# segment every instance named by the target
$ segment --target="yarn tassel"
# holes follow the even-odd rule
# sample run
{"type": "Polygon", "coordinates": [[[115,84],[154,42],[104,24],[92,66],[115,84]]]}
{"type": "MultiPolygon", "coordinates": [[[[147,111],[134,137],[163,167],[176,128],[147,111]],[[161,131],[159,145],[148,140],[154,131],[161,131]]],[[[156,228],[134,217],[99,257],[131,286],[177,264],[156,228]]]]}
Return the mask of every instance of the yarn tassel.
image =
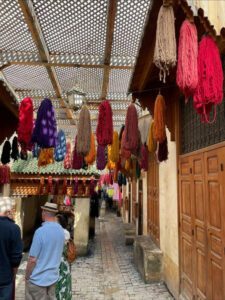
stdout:
{"type": "Polygon", "coordinates": [[[18,160],[19,156],[18,141],[17,137],[15,136],[13,139],[12,143],[12,147],[11,158],[15,160],[13,161],[18,160]]]}
{"type": "Polygon", "coordinates": [[[84,105],[81,110],[79,115],[79,119],[77,135],[77,153],[81,155],[85,156],[89,153],[91,145],[91,122],[90,113],[88,107],[85,105],[84,105]]]}
{"type": "Polygon", "coordinates": [[[158,152],[158,161],[161,162],[166,161],[168,158],[168,147],[167,138],[161,143],[159,143],[158,152]]]}
{"type": "Polygon", "coordinates": [[[150,153],[154,153],[155,152],[157,148],[157,144],[154,138],[154,122],[153,120],[149,129],[148,139],[147,144],[148,150],[150,153]]]}
{"type": "Polygon", "coordinates": [[[45,166],[49,164],[53,164],[54,162],[54,148],[48,148],[46,149],[41,149],[38,160],[38,167],[45,166]]]}
{"type": "Polygon", "coordinates": [[[97,151],[97,169],[100,170],[104,170],[105,168],[107,163],[105,151],[105,146],[99,145],[98,144],[97,151]]]}
{"type": "Polygon", "coordinates": [[[147,147],[144,145],[142,145],[142,152],[141,150],[142,154],[142,157],[140,166],[142,170],[143,169],[144,171],[148,171],[148,153],[149,155],[147,147]]]}
{"type": "Polygon", "coordinates": [[[154,55],[154,59],[153,60],[155,64],[160,70],[159,77],[161,81],[166,82],[166,76],[169,75],[169,69],[175,66],[177,58],[176,53],[176,49],[175,26],[175,21],[174,14],[172,6],[161,6],[158,16],[157,22],[156,39],[154,55]]]}
{"type": "Polygon", "coordinates": [[[166,136],[166,108],[165,101],[163,96],[159,94],[156,99],[154,109],[154,129],[153,131],[154,135],[154,139],[160,143],[161,143],[165,140],[166,136]]]}
{"type": "Polygon", "coordinates": [[[102,146],[106,146],[112,144],[113,138],[113,128],[112,111],[111,106],[108,100],[104,100],[99,106],[99,110],[98,121],[96,132],[97,140],[98,144],[102,146]]]}
{"type": "Polygon", "coordinates": [[[113,162],[113,163],[117,163],[119,160],[119,138],[118,133],[119,132],[115,131],[113,133],[113,141],[112,145],[108,146],[109,152],[108,150],[109,156],[109,160],[113,162]]]}
{"type": "Polygon", "coordinates": [[[93,132],[91,135],[91,141],[90,150],[88,154],[85,158],[85,162],[89,165],[91,165],[95,162],[96,156],[96,151],[95,140],[95,136],[93,132]]]}
{"type": "Polygon", "coordinates": [[[123,134],[124,136],[124,138],[122,138],[123,144],[122,142],[122,147],[127,150],[131,151],[131,152],[136,150],[138,145],[138,140],[139,136],[138,131],[138,117],[136,108],[134,104],[132,103],[131,103],[128,108],[126,116],[125,129],[123,134]]]}
{"type": "Polygon", "coordinates": [[[72,168],[76,170],[78,170],[82,168],[83,166],[83,157],[79,154],[77,152],[77,136],[75,139],[75,144],[74,148],[73,153],[72,168]]]}
{"type": "Polygon", "coordinates": [[[2,154],[1,157],[1,161],[3,165],[5,165],[9,163],[10,161],[11,143],[10,145],[10,142],[7,140],[6,140],[3,146],[2,154]]]}
{"type": "Polygon", "coordinates": [[[185,96],[186,102],[187,102],[188,97],[192,96],[197,86],[198,82],[198,39],[197,32],[195,24],[191,24],[189,20],[185,20],[181,26],[179,39],[178,56],[177,70],[176,79],[177,84],[185,96]]]}

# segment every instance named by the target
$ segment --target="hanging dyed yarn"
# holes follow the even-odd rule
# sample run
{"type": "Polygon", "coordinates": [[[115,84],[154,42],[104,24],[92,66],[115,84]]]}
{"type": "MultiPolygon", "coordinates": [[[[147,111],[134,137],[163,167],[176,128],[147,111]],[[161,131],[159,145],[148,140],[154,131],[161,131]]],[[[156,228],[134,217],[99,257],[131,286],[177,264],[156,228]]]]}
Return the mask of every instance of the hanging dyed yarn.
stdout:
{"type": "Polygon", "coordinates": [[[140,166],[142,170],[147,171],[148,171],[148,150],[146,145],[142,145],[141,152],[142,152],[142,156],[140,166]]]}
{"type": "Polygon", "coordinates": [[[70,169],[71,167],[71,146],[70,142],[67,142],[66,147],[66,154],[64,160],[64,168],[66,169],[70,169]]]}
{"type": "Polygon", "coordinates": [[[151,153],[155,152],[157,148],[157,144],[154,138],[154,121],[152,121],[152,122],[149,129],[148,138],[147,143],[148,151],[151,153]]]}
{"type": "Polygon", "coordinates": [[[139,118],[138,122],[138,126],[141,136],[141,143],[144,144],[147,142],[147,141],[149,130],[151,119],[150,115],[145,115],[147,116],[144,116],[140,118],[139,118]]]}
{"type": "Polygon", "coordinates": [[[137,149],[138,143],[138,136],[139,138],[138,131],[138,117],[136,108],[134,104],[132,103],[131,103],[128,108],[126,116],[125,127],[122,138],[122,147],[127,150],[131,151],[135,151],[137,149]]]}
{"type": "Polygon", "coordinates": [[[16,136],[13,138],[12,145],[11,158],[15,160],[14,161],[18,159],[19,157],[18,141],[17,137],[16,136]]]}
{"type": "Polygon", "coordinates": [[[82,168],[83,166],[83,156],[77,153],[77,137],[76,135],[75,142],[72,158],[72,169],[78,170],[82,168]]]}
{"type": "Polygon", "coordinates": [[[79,115],[78,129],[77,132],[77,153],[81,155],[85,156],[89,153],[91,145],[91,124],[90,113],[88,107],[85,105],[83,105],[79,115]]]}
{"type": "Polygon", "coordinates": [[[95,137],[94,133],[91,133],[91,141],[90,150],[88,154],[85,158],[85,162],[89,165],[91,165],[95,162],[96,156],[95,138],[95,137]]]}
{"type": "Polygon", "coordinates": [[[158,160],[159,162],[166,161],[168,158],[168,147],[167,138],[161,143],[159,143],[158,148],[158,160]]]}
{"type": "Polygon", "coordinates": [[[38,157],[40,153],[41,148],[35,143],[36,144],[33,144],[32,150],[32,154],[34,158],[38,158],[38,157]]]}
{"type": "Polygon", "coordinates": [[[125,132],[124,130],[122,136],[121,145],[120,154],[122,158],[126,159],[130,158],[131,154],[131,151],[130,150],[126,150],[124,146],[125,142],[125,132]]]}
{"type": "Polygon", "coordinates": [[[30,97],[24,98],[21,102],[19,108],[19,122],[17,130],[18,140],[19,143],[21,147],[21,151],[25,157],[26,156],[26,152],[30,149],[30,146],[33,128],[33,103],[30,97]]]}
{"type": "Polygon", "coordinates": [[[32,141],[33,143],[37,143],[41,148],[52,148],[56,147],[57,141],[57,131],[55,115],[54,109],[51,100],[47,98],[45,98],[41,103],[37,113],[37,118],[35,124],[35,125],[32,136],[32,141]]]}
{"type": "Polygon", "coordinates": [[[156,39],[154,54],[154,62],[156,66],[160,69],[159,77],[161,81],[166,82],[166,76],[169,75],[169,69],[175,66],[177,58],[176,53],[176,49],[175,26],[175,21],[174,14],[172,6],[161,6],[158,16],[157,22],[156,39]]]}
{"type": "Polygon", "coordinates": [[[109,151],[108,152],[109,156],[109,160],[113,162],[113,163],[117,163],[119,160],[119,138],[118,133],[119,132],[115,131],[113,133],[113,141],[112,145],[108,146],[109,151]]]}
{"type": "Polygon", "coordinates": [[[59,130],[57,137],[57,142],[54,154],[54,157],[56,161],[63,161],[65,157],[66,153],[66,139],[65,134],[63,130],[59,130]]]}
{"type": "Polygon", "coordinates": [[[177,70],[176,79],[177,84],[185,96],[186,100],[187,98],[193,95],[198,83],[198,39],[197,32],[195,24],[189,23],[191,21],[185,20],[181,26],[179,39],[178,56],[177,70]]]}
{"type": "Polygon", "coordinates": [[[45,166],[49,164],[55,163],[54,162],[54,148],[43,148],[45,149],[41,149],[40,152],[38,159],[38,167],[45,166]]]}
{"type": "Polygon", "coordinates": [[[106,166],[107,162],[105,152],[105,146],[99,145],[98,144],[97,151],[97,169],[100,170],[104,170],[106,166]]]}
{"type": "Polygon", "coordinates": [[[9,184],[10,182],[10,167],[7,165],[3,165],[1,166],[0,167],[0,184],[9,184]]]}
{"type": "Polygon", "coordinates": [[[154,139],[160,143],[161,143],[165,140],[166,136],[166,107],[164,98],[160,93],[155,100],[154,113],[154,132],[153,130],[154,135],[154,139]]]}
{"type": "Polygon", "coordinates": [[[196,109],[197,113],[201,115],[201,121],[204,122],[211,123],[215,121],[216,117],[216,106],[222,102],[223,96],[223,74],[222,65],[218,48],[214,40],[209,36],[204,36],[199,44],[198,55],[198,84],[194,96],[194,108],[196,109]],[[209,115],[211,110],[214,105],[214,116],[211,122],[209,120],[209,115]]]}
{"type": "Polygon", "coordinates": [[[98,144],[102,146],[106,146],[112,144],[113,138],[113,128],[112,111],[111,106],[108,100],[104,100],[99,106],[99,110],[98,121],[96,132],[97,140],[98,144]]]}
{"type": "Polygon", "coordinates": [[[1,161],[3,165],[7,164],[11,161],[10,160],[11,145],[10,142],[7,140],[6,140],[3,146],[1,158],[1,161]]]}

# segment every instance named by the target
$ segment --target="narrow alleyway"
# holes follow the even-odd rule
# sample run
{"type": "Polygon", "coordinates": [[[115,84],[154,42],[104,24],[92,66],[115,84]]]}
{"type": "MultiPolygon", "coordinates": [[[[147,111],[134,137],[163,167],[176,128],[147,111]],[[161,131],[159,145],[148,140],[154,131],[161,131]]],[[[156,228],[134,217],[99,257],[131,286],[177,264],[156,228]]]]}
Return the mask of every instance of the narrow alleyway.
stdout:
{"type": "MultiPolygon", "coordinates": [[[[109,300],[113,299],[120,300],[145,300],[158,299],[156,300],[173,299],[163,284],[144,284],[134,266],[132,256],[132,246],[125,246],[124,240],[122,223],[121,219],[112,214],[108,214],[104,220],[97,221],[96,232],[96,236],[94,240],[90,245],[90,249],[88,257],[78,258],[72,269],[72,279],[73,299],[82,300],[109,300]]],[[[17,278],[16,295],[16,299],[20,300],[24,299],[24,271],[26,263],[24,259],[19,270],[17,278]]]]}

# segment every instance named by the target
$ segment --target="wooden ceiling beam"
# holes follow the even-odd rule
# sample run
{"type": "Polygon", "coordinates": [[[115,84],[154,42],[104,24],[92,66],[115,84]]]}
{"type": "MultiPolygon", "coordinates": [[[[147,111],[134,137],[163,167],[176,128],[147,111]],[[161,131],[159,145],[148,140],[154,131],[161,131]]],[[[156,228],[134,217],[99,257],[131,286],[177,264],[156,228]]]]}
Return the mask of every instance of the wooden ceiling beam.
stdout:
{"type": "MultiPolygon", "coordinates": [[[[18,0],[20,6],[24,16],[26,22],[31,33],[33,40],[37,47],[41,61],[41,62],[45,63],[49,63],[50,59],[50,54],[48,50],[48,48],[43,35],[41,29],[39,22],[34,9],[33,4],[31,0],[18,0]]],[[[49,65],[46,65],[45,67],[49,76],[51,82],[56,94],[57,98],[59,98],[65,108],[67,116],[69,119],[73,119],[73,115],[71,111],[61,98],[62,96],[62,90],[54,67],[49,65]]],[[[75,124],[75,119],[74,122],[75,124]]]]}
{"type": "Polygon", "coordinates": [[[106,40],[104,58],[104,66],[105,64],[104,70],[102,88],[101,99],[105,99],[107,95],[108,87],[109,84],[110,64],[111,55],[113,42],[114,26],[116,17],[117,3],[118,0],[108,0],[108,6],[107,21],[106,40]]]}
{"type": "MultiPolygon", "coordinates": [[[[0,67],[0,71],[12,65],[16,65],[35,66],[54,67],[60,67],[79,68],[101,68],[101,69],[106,67],[106,65],[102,64],[83,64],[67,63],[63,63],[59,62],[59,63],[52,62],[34,61],[10,61],[0,67]]],[[[109,68],[112,69],[131,70],[134,68],[131,66],[120,66],[110,65],[109,68]]]]}

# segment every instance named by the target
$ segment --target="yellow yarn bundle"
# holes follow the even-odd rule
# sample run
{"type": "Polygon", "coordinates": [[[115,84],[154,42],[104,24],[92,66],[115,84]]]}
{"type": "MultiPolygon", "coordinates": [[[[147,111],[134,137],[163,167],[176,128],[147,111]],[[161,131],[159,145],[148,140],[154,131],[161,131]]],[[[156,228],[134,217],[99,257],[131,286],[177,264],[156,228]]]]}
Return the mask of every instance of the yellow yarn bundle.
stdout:
{"type": "Polygon", "coordinates": [[[157,144],[154,138],[154,120],[151,124],[150,129],[149,127],[149,131],[147,143],[148,151],[151,152],[151,153],[156,151],[157,145],[157,144]]]}
{"type": "Polygon", "coordinates": [[[119,136],[117,131],[114,131],[113,134],[113,142],[111,146],[108,147],[110,147],[110,151],[108,152],[109,156],[109,161],[110,159],[113,163],[117,163],[119,160],[119,136]]]}

